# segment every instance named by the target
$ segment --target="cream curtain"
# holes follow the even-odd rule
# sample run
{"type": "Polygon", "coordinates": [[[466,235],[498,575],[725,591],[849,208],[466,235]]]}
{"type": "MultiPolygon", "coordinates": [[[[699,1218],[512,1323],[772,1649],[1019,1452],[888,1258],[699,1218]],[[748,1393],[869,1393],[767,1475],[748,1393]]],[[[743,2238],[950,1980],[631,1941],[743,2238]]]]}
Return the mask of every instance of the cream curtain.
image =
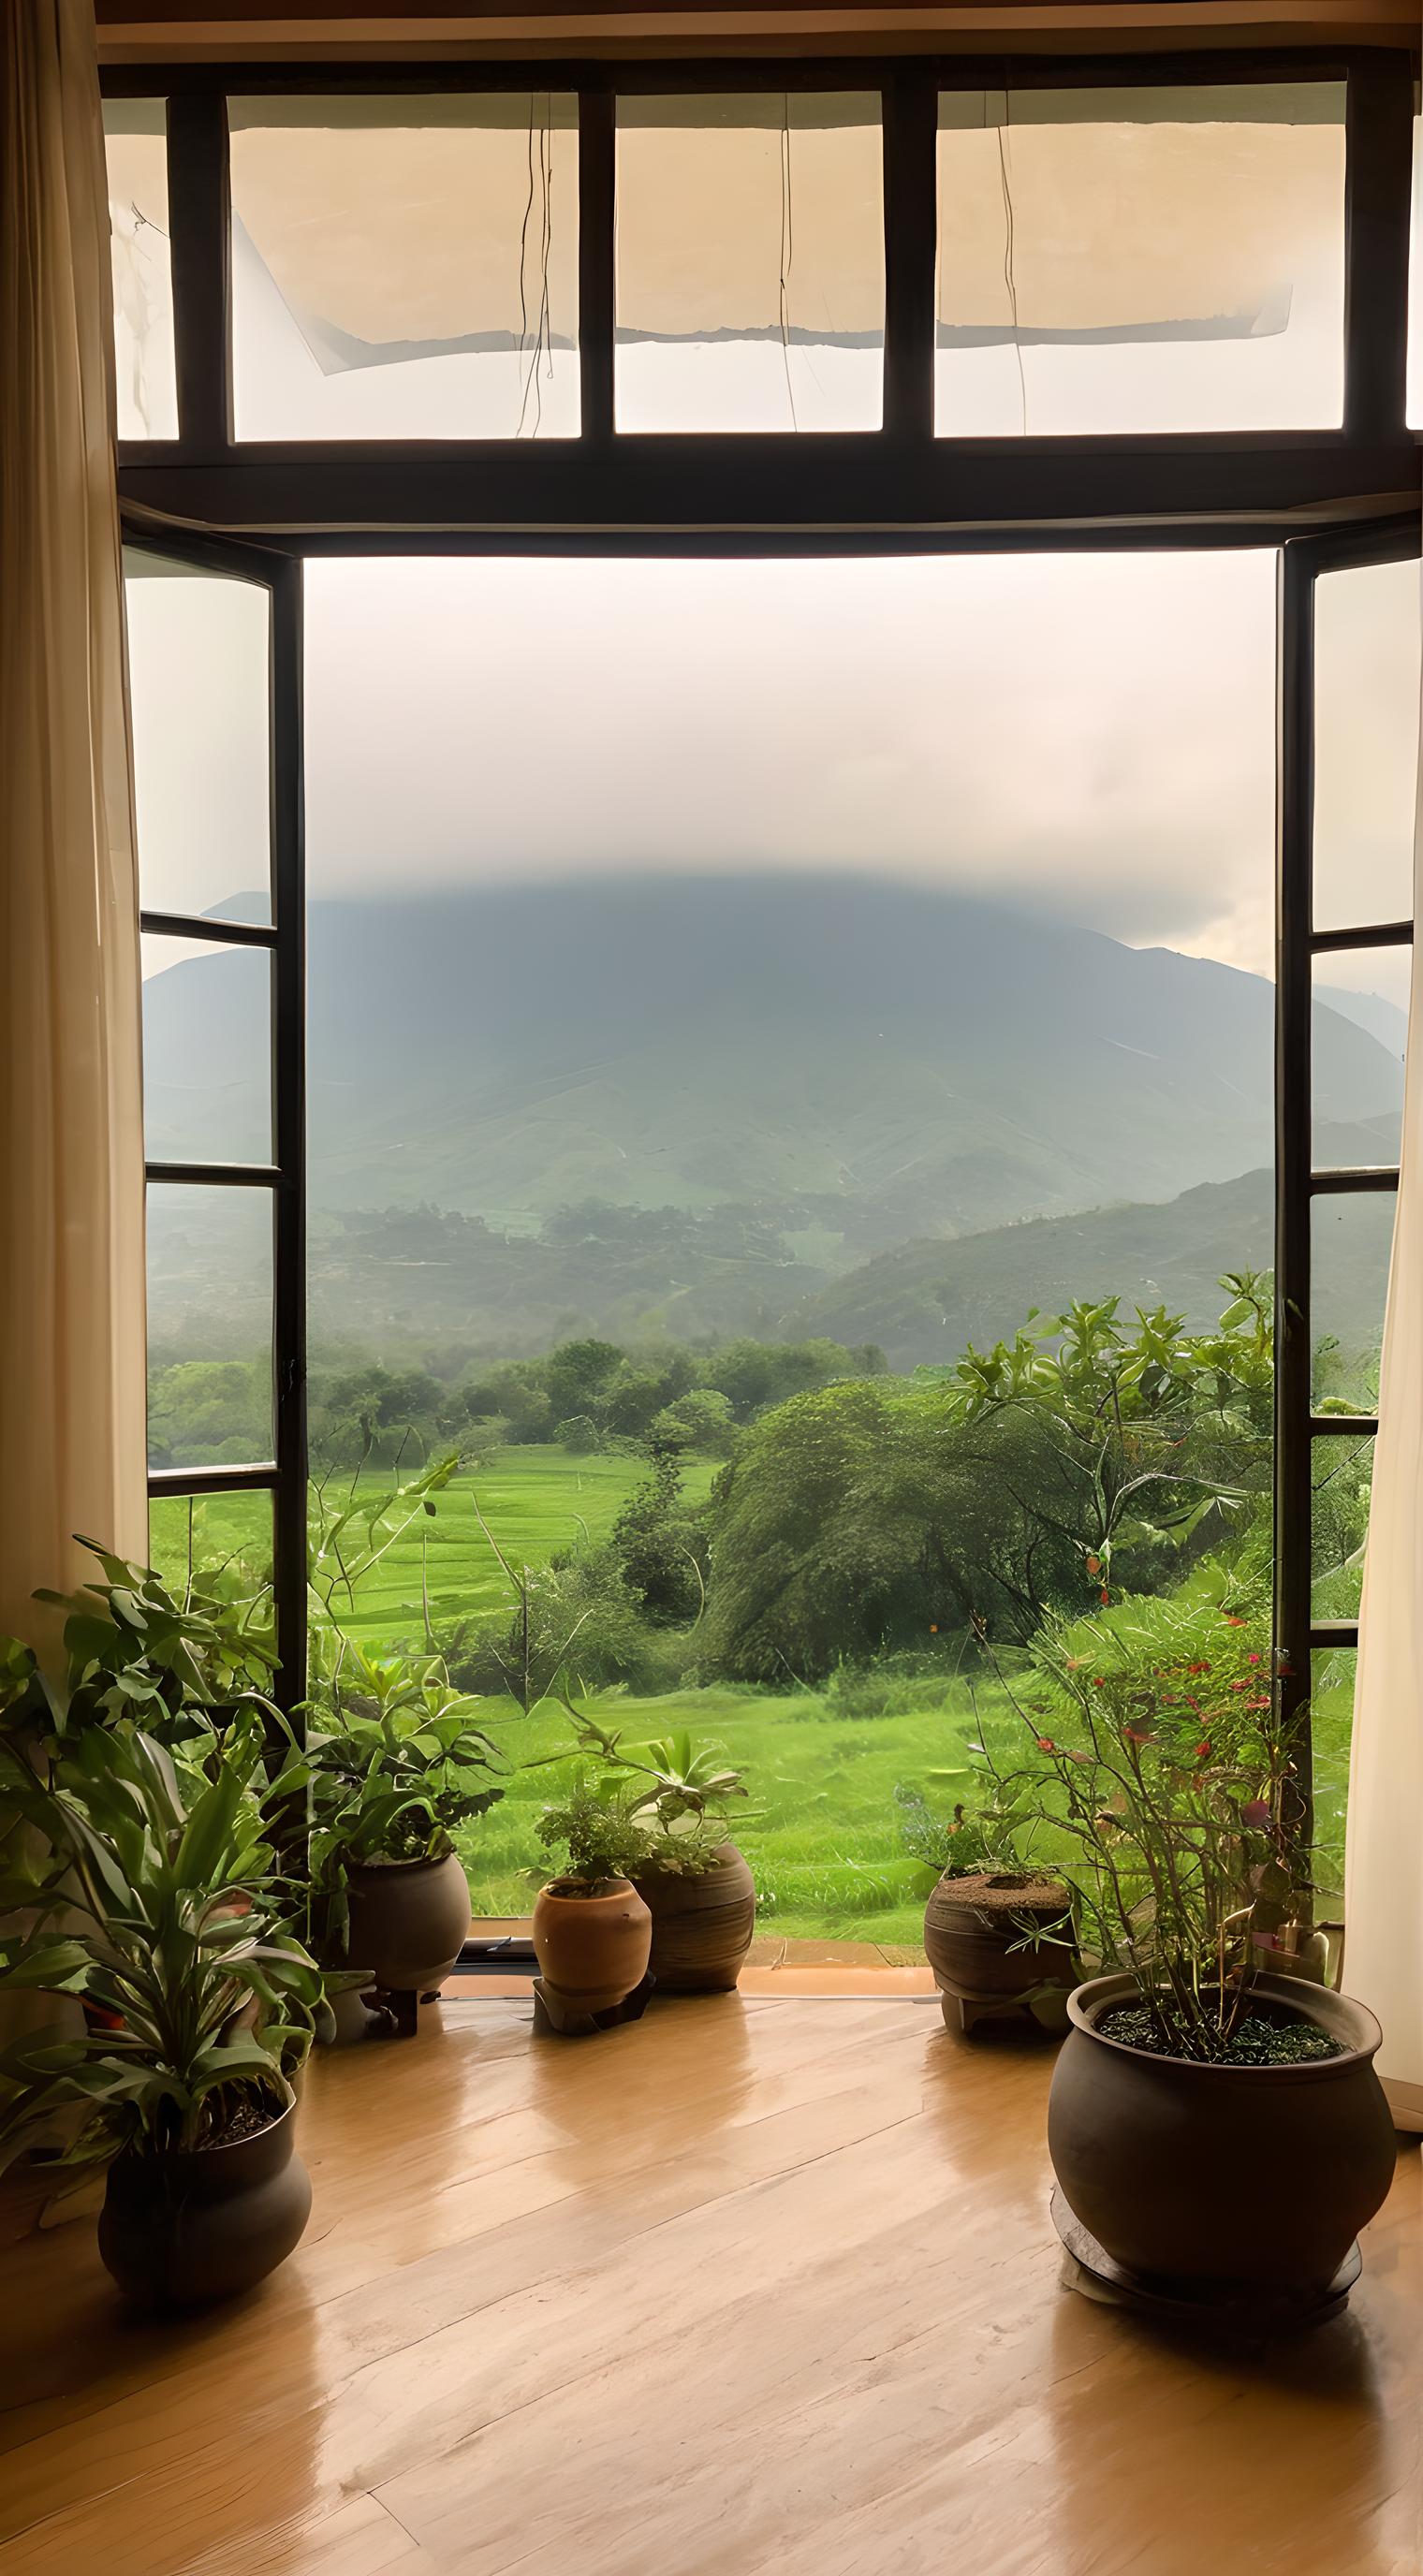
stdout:
{"type": "MultiPolygon", "coordinates": [[[[1399,2127],[1423,2131],[1423,948],[1415,937],[1400,1181],[1382,1358],[1380,1402],[1357,1666],[1347,1834],[1345,1983],[1379,2018],[1385,2035],[1378,2065],[1399,2127]]],[[[1423,776],[1415,841],[1414,925],[1423,929],[1423,776]]]]}
{"type": "Polygon", "coordinates": [[[137,896],[114,451],[108,220],[92,0],[0,0],[0,1191],[0,1632],[32,1633],[32,1589],[82,1579],[86,1568],[70,1537],[77,1530],[146,1555],[142,1122],[137,896]]]}

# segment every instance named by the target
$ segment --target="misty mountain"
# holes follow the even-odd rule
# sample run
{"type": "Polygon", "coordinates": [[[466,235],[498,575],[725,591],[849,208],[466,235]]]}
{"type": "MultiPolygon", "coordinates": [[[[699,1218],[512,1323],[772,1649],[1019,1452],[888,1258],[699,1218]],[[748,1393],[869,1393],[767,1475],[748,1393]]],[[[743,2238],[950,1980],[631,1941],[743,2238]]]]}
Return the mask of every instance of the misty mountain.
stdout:
{"type": "MultiPolygon", "coordinates": [[[[734,1204],[778,1228],[802,1291],[891,1247],[1128,1201],[1162,1201],[1270,1162],[1274,988],[1264,978],[938,892],[829,876],[693,879],[672,876],[312,904],[310,915],[310,1182],[314,1210],[440,1207],[519,1233],[580,1202],[700,1215],[734,1204]]],[[[265,1034],[254,1017],[252,952],[228,951],[174,965],[147,985],[146,1080],[151,1154],[247,1155],[260,1132],[265,1034]]],[[[1331,1157],[1378,1161],[1394,1152],[1403,1076],[1396,1052],[1339,1007],[1316,1009],[1316,1111],[1331,1157]]]]}
{"type": "MultiPolygon", "coordinates": [[[[1207,1329],[1225,1304],[1218,1282],[1225,1272],[1273,1268],[1273,1174],[1260,1168],[1226,1183],[1202,1185],[1165,1204],[1126,1205],[987,1231],[949,1243],[934,1239],[907,1243],[844,1275],[794,1312],[788,1330],[847,1342],[878,1341],[896,1369],[954,1362],[970,1343],[982,1347],[1011,1336],[1034,1307],[1051,1317],[1074,1300],[1119,1296],[1123,1313],[1165,1305],[1193,1330],[1207,1329]]],[[[1316,1207],[1312,1307],[1315,1344],[1331,1336],[1350,1359],[1377,1351],[1396,1203],[1388,1192],[1363,1196],[1321,1200],[1316,1207]]]]}

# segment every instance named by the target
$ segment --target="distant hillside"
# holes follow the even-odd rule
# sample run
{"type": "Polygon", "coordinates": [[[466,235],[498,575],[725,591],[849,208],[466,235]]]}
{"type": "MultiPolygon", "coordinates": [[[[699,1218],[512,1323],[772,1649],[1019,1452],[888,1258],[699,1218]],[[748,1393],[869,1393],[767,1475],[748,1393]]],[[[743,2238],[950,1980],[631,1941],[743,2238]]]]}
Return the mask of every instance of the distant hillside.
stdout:
{"type": "MultiPolygon", "coordinates": [[[[1125,1310],[1162,1303],[1203,1327],[1220,1312],[1223,1271],[1272,1265],[1272,1180],[1263,1169],[1156,1204],[1130,1204],[946,1239],[913,1239],[835,1279],[792,1256],[772,1222],[731,1206],[702,1216],[588,1206],[552,1220],[541,1235],[498,1232],[477,1220],[432,1209],[353,1212],[312,1222],[309,1312],[314,1353],[354,1344],[388,1359],[433,1349],[450,1363],[536,1352],[589,1331],[626,1343],[669,1336],[697,1343],[745,1334],[769,1341],[823,1335],[848,1345],[880,1343],[896,1369],[954,1361],[966,1346],[1010,1335],[1034,1308],[1053,1314],[1072,1299],[1118,1294],[1125,1310]]],[[[269,1271],[249,1192],[230,1193],[222,1210],[199,1209],[189,1191],[154,1193],[150,1229],[151,1318],[158,1356],[251,1354],[270,1332],[269,1271]]],[[[1316,1216],[1315,1323],[1354,1356],[1377,1348],[1394,1203],[1384,1195],[1321,1200],[1316,1216]]]]}
{"type": "MultiPolygon", "coordinates": [[[[1124,1312],[1164,1304],[1199,1330],[1222,1311],[1218,1280],[1224,1272],[1273,1265],[1273,1178],[1261,1169],[1224,1184],[1203,1185],[1164,1205],[1127,1205],[985,1232],[951,1242],[912,1241],[842,1277],[794,1312],[793,1333],[881,1343],[895,1369],[954,1361],[971,1342],[980,1346],[1011,1336],[1033,1307],[1052,1315],[1072,1300],[1120,1295],[1124,1312]]],[[[1390,1195],[1321,1201],[1316,1221],[1312,1315],[1316,1336],[1333,1335],[1350,1354],[1374,1350],[1381,1326],[1394,1208],[1390,1195]]]]}
{"type": "MultiPolygon", "coordinates": [[[[1157,1199],[1267,1163],[1272,1151],[1272,986],[1262,978],[922,889],[838,878],[689,879],[671,876],[312,905],[310,921],[310,1177],[315,1210],[435,1206],[529,1233],[560,1207],[585,1202],[699,1215],[729,1205],[753,1209],[783,1234],[787,1256],[823,1277],[914,1238],[964,1236],[1017,1219],[1157,1199]]],[[[250,1154],[261,1124],[264,1035],[254,1019],[252,955],[231,951],[175,965],[147,985],[146,1079],[150,1152],[250,1154]]],[[[1317,1011],[1316,1092],[1320,1116],[1374,1154],[1395,1124],[1402,1090],[1398,1054],[1339,1010],[1317,1011]]]]}

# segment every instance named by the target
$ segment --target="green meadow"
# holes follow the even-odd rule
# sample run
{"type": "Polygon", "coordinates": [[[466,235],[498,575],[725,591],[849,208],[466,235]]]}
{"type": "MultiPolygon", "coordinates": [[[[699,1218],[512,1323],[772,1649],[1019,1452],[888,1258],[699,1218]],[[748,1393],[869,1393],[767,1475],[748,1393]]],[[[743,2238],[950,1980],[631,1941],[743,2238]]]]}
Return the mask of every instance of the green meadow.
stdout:
{"type": "MultiPolygon", "coordinates": [[[[789,1937],[876,1942],[917,1955],[928,1872],[902,1849],[896,1787],[919,1790],[936,1810],[952,1806],[968,1742],[978,1736],[1008,1752],[1018,1723],[998,1683],[971,1688],[947,1673],[881,1695],[889,1704],[879,1713],[871,1690],[766,1692],[742,1684],[685,1688],[654,1698],[591,1693],[589,1710],[636,1742],[684,1728],[717,1740],[746,1772],[750,1794],[734,1828],[756,1874],[763,1929],[789,1937]]],[[[508,1605],[511,1591],[475,1518],[475,1500],[511,1563],[535,1566],[581,1536],[600,1537],[647,1470],[636,1456],[574,1457],[552,1446],[503,1448],[474,1474],[458,1478],[391,1546],[339,1610],[340,1624],[370,1649],[423,1648],[426,1604],[437,1636],[468,1616],[508,1605]]],[[[500,1805],[466,1829],[461,1843],[478,1915],[527,1915],[540,1856],[536,1817],[562,1775],[542,1762],[569,1739],[568,1716],[548,1703],[527,1717],[506,1697],[488,1700],[486,1728],[512,1767],[500,1805]]],[[[269,1509],[263,1497],[232,1496],[156,1503],[150,1524],[153,1561],[169,1582],[181,1586],[190,1546],[199,1565],[237,1555],[251,1574],[270,1564],[269,1509]]],[[[1315,1745],[1321,1877],[1327,1895],[1339,1884],[1353,1657],[1342,1653],[1316,1659],[1315,1745]]],[[[713,1460],[687,1462],[686,1491],[699,1500],[718,1471],[713,1460]]]]}

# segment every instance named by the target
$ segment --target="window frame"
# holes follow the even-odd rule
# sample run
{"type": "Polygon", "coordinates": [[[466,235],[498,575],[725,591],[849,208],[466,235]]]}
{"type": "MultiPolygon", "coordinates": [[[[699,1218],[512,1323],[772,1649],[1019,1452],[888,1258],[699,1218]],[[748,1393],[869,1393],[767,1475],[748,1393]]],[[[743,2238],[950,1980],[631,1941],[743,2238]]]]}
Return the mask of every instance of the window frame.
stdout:
{"type": "Polygon", "coordinates": [[[257,1491],[271,1495],[276,1653],[275,1697],[289,1713],[305,1695],[307,1646],[306,1197],[306,954],[302,709],[302,569],[290,553],[153,530],[125,519],[125,543],[194,571],[210,571],[265,589],[269,600],[268,710],[271,918],[268,924],[238,923],[214,916],[140,908],[139,932],[225,947],[242,946],[267,952],[271,971],[271,1161],[265,1164],[145,1157],[145,1189],[190,1186],[265,1191],[271,1202],[273,1269],[272,1370],[273,1455],[268,1459],[211,1467],[147,1468],[148,1501],[257,1491]]]}
{"type": "MultiPolygon", "coordinates": [[[[1417,49],[1334,45],[1313,49],[1067,56],[1042,51],[833,58],[338,64],[245,62],[106,70],[103,93],[166,100],[180,436],[119,445],[119,496],[137,542],[260,564],[273,595],[274,839],[281,1003],[273,1018],[278,1141],[277,1458],[267,1466],[151,1478],[162,1493],[271,1488],[281,1523],[275,1538],[283,1697],[300,1697],[306,1650],[305,1242],[300,567],[306,554],[768,555],[1268,546],[1280,549],[1278,779],[1276,1641],[1298,1659],[1284,1679],[1286,1714],[1299,1742],[1301,1816],[1309,1820],[1309,1644],[1347,1644],[1346,1624],[1309,1619],[1309,1442],[1308,1223],[1319,1176],[1310,1172],[1308,1057],[1312,955],[1323,945],[1308,921],[1313,578],[1383,546],[1416,553],[1420,438],[1406,423],[1407,294],[1417,49]],[[935,434],[934,383],[938,96],[945,90],[1280,83],[1295,79],[1346,83],[1344,408],[1336,429],[965,438],[935,434]],[[568,440],[235,441],[232,431],[227,95],[524,91],[552,84],[578,98],[580,434],[568,440]],[[882,98],[886,291],[883,420],[876,430],[824,433],[644,433],[614,428],[616,98],[619,94],[878,89],[882,98]],[[172,533],[174,521],[256,540],[247,547],[172,533]],[[167,538],[149,535],[154,511],[168,520],[167,538]]],[[[1321,1417],[1325,1430],[1361,1427],[1354,1417],[1321,1417]]]]}
{"type": "Polygon", "coordinates": [[[1314,922],[1315,598],[1321,575],[1420,558],[1420,529],[1417,515],[1288,542],[1280,549],[1278,590],[1276,981],[1276,1164],[1274,1507],[1274,1640],[1279,1673],[1280,1709],[1295,1767],[1293,1794],[1302,1836],[1308,1840],[1314,1819],[1310,1712],[1316,1651],[1358,1647],[1359,1621],[1316,1618],[1313,1611],[1313,1449],[1322,1437],[1376,1437],[1378,1413],[1319,1413],[1313,1402],[1312,1219],[1315,1200],[1330,1195],[1397,1194],[1400,1166],[1320,1167],[1312,1154],[1314,959],[1353,950],[1414,945],[1414,919],[1320,929],[1314,922]]]}
{"type": "Polygon", "coordinates": [[[186,65],[105,72],[104,94],[166,99],[180,436],[119,445],[121,488],[128,501],[231,532],[572,527],[819,528],[830,525],[967,532],[1144,518],[1169,528],[1206,516],[1282,529],[1289,514],[1327,515],[1344,502],[1396,507],[1417,488],[1417,441],[1406,425],[1407,284],[1416,54],[1404,49],[1328,49],[1074,57],[1041,54],[558,63],[186,65]],[[937,437],[933,418],[938,94],[951,89],[1272,84],[1299,80],[1345,83],[1345,399],[1338,428],[978,438],[937,437]],[[482,93],[547,87],[552,75],[578,102],[581,434],[568,440],[234,441],[232,423],[227,95],[482,93]],[[621,94],[880,90],[882,98],[886,288],[883,421],[878,429],[820,433],[645,433],[614,428],[616,98],[621,94]],[[420,469],[418,514],[409,477],[420,469]]]}

